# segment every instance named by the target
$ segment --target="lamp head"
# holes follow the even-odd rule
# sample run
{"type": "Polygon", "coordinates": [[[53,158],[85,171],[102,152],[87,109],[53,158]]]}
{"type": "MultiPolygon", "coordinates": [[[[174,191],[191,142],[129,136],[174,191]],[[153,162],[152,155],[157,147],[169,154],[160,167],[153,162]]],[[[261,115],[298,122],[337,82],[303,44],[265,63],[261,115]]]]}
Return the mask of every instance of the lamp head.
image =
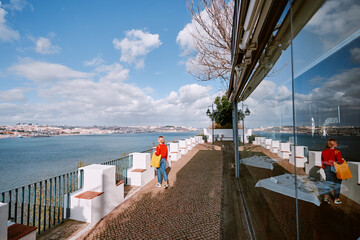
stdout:
{"type": "Polygon", "coordinates": [[[247,108],[246,107],[245,114],[247,116],[251,115],[250,114],[250,110],[247,108]]]}
{"type": "Polygon", "coordinates": [[[209,116],[211,115],[209,108],[206,112],[206,115],[209,116]]]}

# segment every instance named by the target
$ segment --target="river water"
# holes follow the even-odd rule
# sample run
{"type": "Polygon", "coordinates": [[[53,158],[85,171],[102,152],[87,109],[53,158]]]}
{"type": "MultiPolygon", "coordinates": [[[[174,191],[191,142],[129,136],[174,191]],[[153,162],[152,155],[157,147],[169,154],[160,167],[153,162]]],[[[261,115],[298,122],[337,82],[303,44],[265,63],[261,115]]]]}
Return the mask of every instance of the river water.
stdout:
{"type": "Polygon", "coordinates": [[[101,163],[121,157],[122,153],[140,152],[147,149],[157,143],[157,137],[162,134],[165,138],[166,142],[175,140],[179,140],[197,135],[200,132],[171,132],[167,133],[153,133],[131,134],[97,135],[56,136],[52,137],[0,139],[0,192],[39,181],[39,180],[59,175],[76,170],[77,162],[82,161],[86,164],[97,163],[101,163]]]}

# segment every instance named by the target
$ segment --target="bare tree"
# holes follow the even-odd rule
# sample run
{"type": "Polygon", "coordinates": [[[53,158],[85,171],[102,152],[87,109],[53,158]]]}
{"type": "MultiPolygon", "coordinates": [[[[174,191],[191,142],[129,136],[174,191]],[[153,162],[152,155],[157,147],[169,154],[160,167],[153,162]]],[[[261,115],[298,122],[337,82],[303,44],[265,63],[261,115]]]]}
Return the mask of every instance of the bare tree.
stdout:
{"type": "Polygon", "coordinates": [[[231,68],[231,45],[232,29],[234,5],[234,0],[198,0],[196,5],[193,0],[187,0],[187,5],[191,13],[195,23],[193,29],[188,29],[194,43],[194,51],[188,52],[190,59],[191,68],[187,68],[187,71],[199,80],[204,81],[215,79],[221,79],[228,84],[231,68]]]}

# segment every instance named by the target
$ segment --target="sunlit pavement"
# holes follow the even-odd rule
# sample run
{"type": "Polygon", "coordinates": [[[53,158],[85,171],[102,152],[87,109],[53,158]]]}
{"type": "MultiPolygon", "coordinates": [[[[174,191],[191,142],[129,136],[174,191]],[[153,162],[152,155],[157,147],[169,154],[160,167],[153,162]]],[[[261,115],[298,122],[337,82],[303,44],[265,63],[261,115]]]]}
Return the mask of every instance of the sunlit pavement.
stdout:
{"type": "Polygon", "coordinates": [[[216,151],[208,144],[206,145],[198,145],[192,150],[178,161],[174,162],[169,172],[169,179],[170,187],[167,189],[155,187],[157,180],[154,179],[103,219],[94,227],[82,236],[80,239],[219,239],[220,235],[221,188],[222,169],[221,166],[221,152],[218,146],[216,151]]]}

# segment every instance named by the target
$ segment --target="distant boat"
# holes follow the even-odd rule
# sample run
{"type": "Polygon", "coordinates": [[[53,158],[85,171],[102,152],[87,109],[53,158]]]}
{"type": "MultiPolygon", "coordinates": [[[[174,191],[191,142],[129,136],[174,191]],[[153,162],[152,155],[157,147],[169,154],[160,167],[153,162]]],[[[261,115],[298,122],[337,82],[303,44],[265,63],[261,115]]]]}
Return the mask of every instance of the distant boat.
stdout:
{"type": "Polygon", "coordinates": [[[23,136],[21,135],[16,136],[19,138],[23,138],[23,136]]]}

